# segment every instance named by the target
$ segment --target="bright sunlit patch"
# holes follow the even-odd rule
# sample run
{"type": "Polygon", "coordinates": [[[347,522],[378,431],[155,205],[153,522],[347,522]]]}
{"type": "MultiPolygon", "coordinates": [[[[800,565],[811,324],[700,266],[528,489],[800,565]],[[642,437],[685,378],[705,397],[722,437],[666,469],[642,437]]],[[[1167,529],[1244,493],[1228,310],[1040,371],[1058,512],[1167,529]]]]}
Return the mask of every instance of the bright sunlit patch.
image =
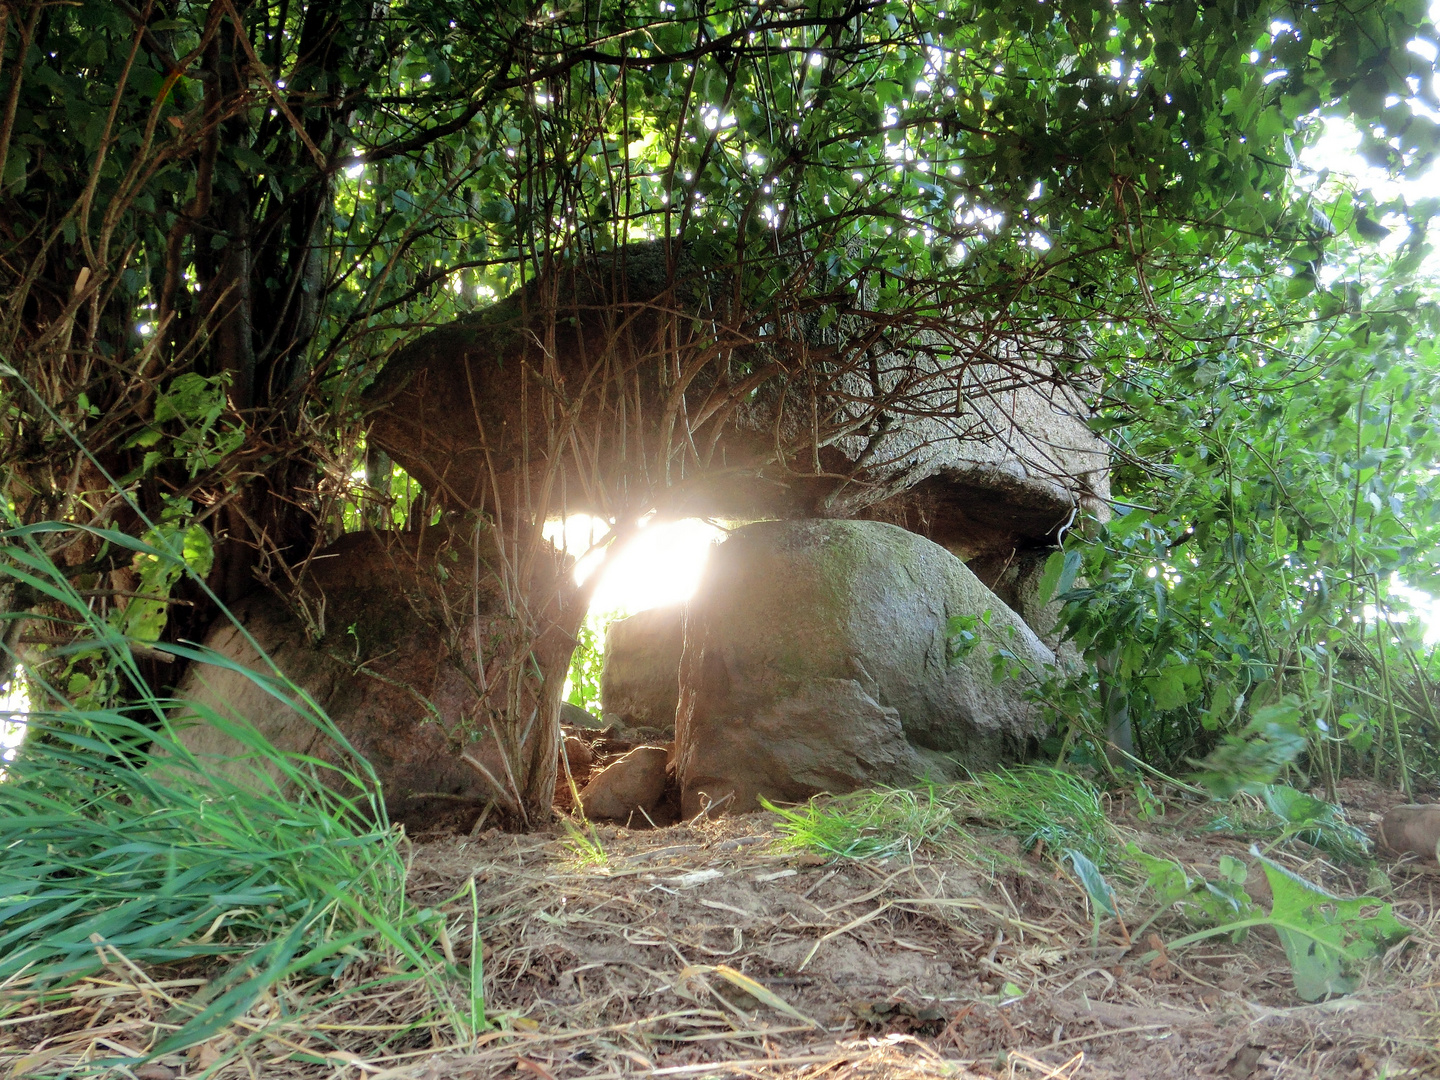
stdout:
{"type": "MultiPolygon", "coordinates": [[[[1440,600],[1430,594],[1404,584],[1397,575],[1392,574],[1390,585],[1390,596],[1406,602],[1411,612],[1399,612],[1391,617],[1395,622],[1407,622],[1412,617],[1418,619],[1426,625],[1424,641],[1428,647],[1440,643],[1440,600]]],[[[1373,606],[1367,605],[1366,611],[1367,619],[1377,618],[1373,606]]]]}
{"type": "Polygon", "coordinates": [[[609,526],[603,519],[585,514],[575,514],[563,520],[552,520],[545,523],[542,532],[544,538],[557,548],[577,559],[575,574],[576,581],[582,583],[605,558],[606,552],[598,546],[609,532],[609,526]]]}
{"type": "Polygon", "coordinates": [[[29,699],[23,687],[17,681],[6,687],[0,687],[0,763],[11,760],[23,737],[24,731],[23,719],[30,709],[29,699]]]}
{"type": "MultiPolygon", "coordinates": [[[[1376,201],[1383,203],[1402,197],[1411,204],[1430,196],[1440,178],[1440,167],[1433,166],[1421,176],[1398,176],[1371,164],[1359,153],[1362,134],[1347,118],[1328,118],[1322,121],[1321,133],[1301,154],[1302,164],[1317,172],[1300,180],[1301,187],[1313,184],[1320,174],[1318,170],[1327,170],[1331,185],[1338,178],[1369,190],[1376,201]]],[[[1386,214],[1376,223],[1389,230],[1390,234],[1372,245],[1376,253],[1392,257],[1410,237],[1410,227],[1400,214],[1386,214]]],[[[1423,262],[1419,274],[1432,278],[1440,274],[1440,252],[1432,252],[1423,262]]],[[[1328,264],[1321,273],[1321,282],[1328,287],[1339,276],[1342,267],[1328,264]]]]}
{"type": "Polygon", "coordinates": [[[683,601],[694,593],[711,546],[726,535],[720,527],[698,519],[646,523],[637,536],[622,548],[608,553],[598,546],[610,530],[604,520],[586,515],[572,515],[562,523],[556,520],[545,525],[544,536],[577,558],[576,581],[583,582],[599,568],[601,575],[591,602],[591,610],[633,612],[683,601]]]}
{"type": "Polygon", "coordinates": [[[1407,45],[1407,51],[1420,56],[1427,61],[1433,63],[1436,59],[1440,52],[1435,43],[1421,39],[1413,39],[1407,45]]]}
{"type": "Polygon", "coordinates": [[[1300,153],[1302,163],[1312,169],[1328,169],[1333,173],[1354,178],[1359,183],[1371,189],[1377,199],[1386,202],[1402,195],[1412,202],[1428,195],[1434,187],[1436,169],[1432,169],[1424,175],[1416,177],[1401,177],[1368,163],[1359,152],[1362,139],[1361,133],[1350,120],[1342,118],[1328,118],[1322,121],[1321,134],[1300,153]]]}

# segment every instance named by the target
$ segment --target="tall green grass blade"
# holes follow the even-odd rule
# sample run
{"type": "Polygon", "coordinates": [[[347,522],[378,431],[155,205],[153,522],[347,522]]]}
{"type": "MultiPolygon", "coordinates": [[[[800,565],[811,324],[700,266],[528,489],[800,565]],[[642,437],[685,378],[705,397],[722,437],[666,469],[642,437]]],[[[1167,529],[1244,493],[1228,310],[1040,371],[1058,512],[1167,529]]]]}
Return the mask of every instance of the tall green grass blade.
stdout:
{"type": "Polygon", "coordinates": [[[275,984],[293,959],[313,920],[304,920],[297,923],[288,933],[260,948],[244,961],[251,977],[238,982],[212,1001],[184,1025],[182,1029],[156,1046],[145,1056],[147,1060],[205,1041],[221,1031],[246,1012],[258,996],[256,989],[275,984]]]}
{"type": "Polygon", "coordinates": [[[480,909],[474,875],[469,878],[468,885],[471,904],[471,954],[469,995],[470,1015],[470,1025],[472,1036],[489,1028],[485,1007],[483,949],[479,929],[480,909]]]}
{"type": "Polygon", "coordinates": [[[1056,856],[1073,849],[1098,867],[1108,866],[1119,843],[1116,833],[1100,806],[1098,792],[1088,782],[1060,770],[1036,766],[996,770],[963,783],[865,790],[837,797],[820,797],[792,810],[761,800],[763,807],[781,818],[778,824],[786,843],[843,858],[876,858],[911,852],[924,843],[963,856],[975,854],[975,846],[963,823],[968,819],[1016,832],[1027,848],[1043,842],[1056,856]]]}
{"type": "Polygon", "coordinates": [[[795,809],[781,808],[761,798],[764,808],[780,817],[779,828],[790,846],[807,848],[838,857],[857,859],[884,857],[911,851],[926,843],[942,845],[966,840],[948,801],[950,788],[931,785],[914,788],[885,788],[866,790],[838,797],[817,799],[795,809]]]}
{"type": "MultiPolygon", "coordinates": [[[[42,616],[80,638],[70,646],[49,647],[25,672],[40,706],[25,717],[26,738],[0,780],[0,985],[0,1017],[37,993],[48,998],[112,963],[148,965],[188,961],[215,964],[211,991],[147,1057],[191,1046],[234,1024],[268,988],[297,975],[335,975],[356,956],[380,952],[400,976],[429,982],[451,1023],[462,1024],[437,981],[443,966],[434,953],[430,928],[435,913],[413,909],[404,897],[406,867],[373,773],[310,697],[281,674],[256,673],[198,646],[165,644],[166,649],[194,663],[238,670],[320,729],[343,751],[342,764],[279,751],[248,723],[191,703],[157,697],[145,688],[125,634],[93,612],[38,543],[39,538],[74,529],[68,524],[46,523],[0,533],[0,574],[28,585],[63,609],[64,619],[46,608],[42,616]],[[76,708],[45,677],[45,664],[79,653],[121,675],[132,701],[112,708],[76,708]],[[199,757],[183,744],[176,723],[207,723],[233,739],[239,751],[227,757],[199,757]]],[[[163,559],[178,556],[108,530],[85,529],[111,543],[163,559]]],[[[90,1063],[89,1070],[126,1063],[118,1059],[90,1063]]]]}
{"type": "Polygon", "coordinates": [[[1042,843],[1057,856],[1068,849],[1078,852],[1102,870],[1113,863],[1118,846],[1118,835],[1101,807],[1097,789],[1083,779],[1065,771],[1042,766],[1025,766],[994,771],[977,777],[971,784],[956,785],[958,807],[974,818],[1016,833],[1027,850],[1042,843]]]}

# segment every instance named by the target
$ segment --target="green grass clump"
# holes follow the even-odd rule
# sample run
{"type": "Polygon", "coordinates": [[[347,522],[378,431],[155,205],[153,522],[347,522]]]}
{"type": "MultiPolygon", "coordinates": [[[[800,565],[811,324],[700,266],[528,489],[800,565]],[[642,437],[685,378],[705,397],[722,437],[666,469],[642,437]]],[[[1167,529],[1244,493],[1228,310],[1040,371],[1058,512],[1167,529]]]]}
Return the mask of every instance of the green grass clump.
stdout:
{"type": "MultiPolygon", "coordinates": [[[[206,649],[167,644],[165,648],[196,663],[222,665],[247,675],[333,739],[345,768],[277,749],[248,724],[193,704],[155,697],[136,667],[131,640],[118,625],[95,614],[39,541],[73,526],[47,523],[0,533],[0,576],[24,584],[51,603],[41,612],[7,612],[0,619],[40,618],[73,643],[33,657],[11,657],[26,668],[32,694],[43,704],[25,717],[26,737],[0,781],[0,1019],[34,1003],[64,998],[68,985],[103,968],[199,962],[212,981],[145,1053],[150,1059],[201,1042],[225,1028],[269,989],[295,976],[339,978],[347,964],[362,961],[361,971],[388,970],[385,980],[421,980],[433,990],[440,1018],[462,1032],[471,1027],[465,1013],[483,1017],[483,1004],[457,1011],[444,988],[445,962],[434,950],[437,914],[408,904],[399,835],[388,826],[376,777],[314,702],[284,676],[253,673],[206,649]],[[45,675],[77,660],[126,692],[127,703],[81,708],[48,682],[45,675]],[[233,758],[199,759],[181,741],[171,718],[182,713],[216,727],[241,749],[233,758]],[[214,767],[222,762],[246,765],[239,782],[214,767]]],[[[129,547],[153,559],[183,561],[181,554],[115,533],[91,529],[104,543],[129,547]]],[[[238,1041],[235,1052],[264,1033],[256,1030],[238,1041]]]]}
{"type": "Polygon", "coordinates": [[[205,719],[248,746],[258,759],[283,769],[284,788],[256,767],[251,787],[212,776],[166,726],[157,730],[119,711],[31,713],[27,740],[0,788],[0,982],[27,970],[49,985],[61,985],[102,966],[95,944],[118,950],[135,963],[152,964],[243,952],[300,928],[292,951],[315,973],[330,974],[354,955],[345,948],[405,919],[404,864],[383,817],[376,815],[357,778],[350,778],[358,798],[340,796],[315,780],[316,766],[263,746],[253,729],[211,713],[205,719]]]}
{"type": "Polygon", "coordinates": [[[969,838],[958,822],[947,796],[950,786],[927,785],[919,788],[879,788],[855,792],[844,796],[817,798],[797,809],[782,809],[762,799],[763,806],[781,817],[779,827],[788,846],[813,850],[845,858],[869,858],[912,853],[924,843],[944,849],[961,847],[969,838]]]}
{"type": "Polygon", "coordinates": [[[1066,850],[1078,851],[1102,869],[1113,862],[1119,839],[1100,805],[1098,789],[1074,774],[1041,765],[998,769],[955,787],[956,812],[1015,833],[1027,851],[1042,843],[1057,858],[1066,850]]]}
{"type": "Polygon", "coordinates": [[[801,807],[785,810],[762,800],[765,807],[781,817],[779,826],[788,845],[848,858],[882,857],[915,851],[923,845],[974,861],[977,845],[963,824],[968,819],[1016,833],[1027,850],[1042,842],[1056,858],[1066,851],[1078,851],[1100,867],[1111,864],[1119,839],[1100,806],[1097,789],[1079,777],[1051,768],[1035,766],[996,770],[962,783],[901,788],[868,789],[837,797],[818,797],[801,807]]]}

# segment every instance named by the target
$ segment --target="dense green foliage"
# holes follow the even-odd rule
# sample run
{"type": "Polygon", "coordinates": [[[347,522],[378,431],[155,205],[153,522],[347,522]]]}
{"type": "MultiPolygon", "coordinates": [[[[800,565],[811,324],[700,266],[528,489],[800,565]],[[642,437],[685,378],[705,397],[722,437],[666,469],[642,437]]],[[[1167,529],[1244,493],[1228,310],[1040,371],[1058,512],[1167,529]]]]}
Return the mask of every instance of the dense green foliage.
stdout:
{"type": "Polygon", "coordinates": [[[604,640],[607,626],[612,621],[624,617],[627,613],[619,611],[591,611],[581,625],[577,637],[577,644],[572,658],[566,692],[566,700],[597,717],[601,716],[601,676],[604,660],[604,640]]]}
{"type": "MultiPolygon", "coordinates": [[[[104,0],[54,7],[9,0],[4,71],[16,108],[0,135],[4,188],[7,362],[54,376],[35,385],[96,447],[125,458],[131,480],[153,478],[146,496],[195,501],[221,473],[266,471],[304,411],[327,429],[312,454],[354,448],[345,394],[409,330],[505,292],[555,256],[643,236],[678,235],[715,258],[779,272],[764,250],[803,252],[827,266],[838,288],[868,276],[884,302],[921,305],[967,322],[1050,319],[1097,335],[1096,318],[1159,334],[1165,312],[1243,276],[1268,280],[1290,263],[1309,281],[1352,218],[1373,230],[1385,208],[1357,204],[1326,225],[1289,181],[1315,109],[1362,117],[1368,157],[1414,171],[1434,157],[1437,125],[1389,96],[1434,98],[1430,63],[1405,43],[1432,33],[1422,3],[1375,4],[1355,15],[1336,5],[885,2],[822,0],[813,5],[578,4],[342,0],[150,3],[142,10],[104,0]],[[61,357],[45,334],[65,312],[78,316],[61,357]],[[1233,265],[1247,240],[1254,262],[1233,265]]],[[[1207,335],[1250,326],[1259,315],[1239,297],[1207,335]]],[[[309,471],[290,476],[325,521],[324,494],[309,471]]],[[[53,502],[38,476],[11,496],[53,502]]],[[[55,435],[43,424],[26,431],[12,453],[55,435]]],[[[1128,348],[1126,359],[1161,361],[1152,348],[1128,348]]],[[[1278,334],[1291,310],[1266,312],[1278,334]]]]}
{"type": "MultiPolygon", "coordinates": [[[[1421,263],[1430,250],[1421,217],[1392,262],[1366,249],[1355,195],[1334,191],[1324,210],[1338,232],[1317,283],[1303,274],[1267,278],[1267,250],[1238,244],[1224,269],[1230,285],[1205,297],[1181,292],[1162,320],[1120,331],[1116,348],[1166,360],[1165,366],[1128,364],[1113,370],[1105,419],[1123,454],[1115,479],[1120,514],[1082,550],[1087,586],[1070,591],[1069,621],[1080,642],[1125,684],[1142,756],[1173,767],[1212,748],[1219,733],[1238,731],[1259,716],[1278,727],[1259,741],[1273,745],[1295,731],[1310,741],[1309,772],[1328,783],[1342,766],[1364,760],[1379,770],[1382,750],[1401,772],[1418,765],[1433,777],[1440,724],[1423,620],[1408,617],[1405,587],[1436,590],[1436,359],[1434,345],[1440,291],[1421,263]],[[1402,759],[1406,731],[1423,733],[1408,764],[1402,759]]],[[[1237,786],[1274,776],[1273,762],[1254,740],[1217,759],[1237,786]]],[[[1397,217],[1416,210],[1400,203],[1386,208],[1397,217]]]]}

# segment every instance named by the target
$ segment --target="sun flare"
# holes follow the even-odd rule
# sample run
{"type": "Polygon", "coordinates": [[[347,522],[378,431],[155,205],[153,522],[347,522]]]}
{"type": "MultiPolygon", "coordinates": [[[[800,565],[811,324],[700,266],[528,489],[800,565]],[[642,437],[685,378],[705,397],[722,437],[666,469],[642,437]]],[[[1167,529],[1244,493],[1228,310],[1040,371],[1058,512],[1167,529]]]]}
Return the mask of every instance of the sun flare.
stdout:
{"type": "Polygon", "coordinates": [[[597,571],[601,575],[590,604],[591,612],[622,612],[628,614],[655,607],[682,602],[694,594],[711,547],[726,536],[724,529],[700,519],[644,522],[637,536],[616,551],[602,544],[610,529],[605,520],[582,514],[546,524],[545,537],[577,559],[575,578],[581,584],[597,571]]]}

